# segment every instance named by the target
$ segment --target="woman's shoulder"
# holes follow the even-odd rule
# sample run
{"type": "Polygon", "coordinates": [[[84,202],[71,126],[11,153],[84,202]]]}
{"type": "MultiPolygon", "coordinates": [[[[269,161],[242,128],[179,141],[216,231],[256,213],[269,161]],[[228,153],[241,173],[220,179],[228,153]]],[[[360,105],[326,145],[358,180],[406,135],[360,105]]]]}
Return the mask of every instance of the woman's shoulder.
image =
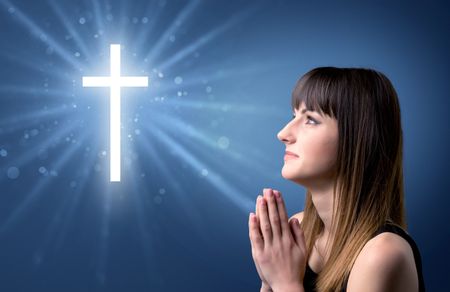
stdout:
{"type": "Polygon", "coordinates": [[[394,259],[399,257],[404,258],[410,259],[414,264],[414,256],[413,251],[410,245],[407,240],[398,234],[390,232],[382,232],[372,238],[366,243],[358,257],[364,258],[369,261],[378,261],[383,260],[388,262],[386,255],[391,255],[394,259]]]}
{"type": "Polygon", "coordinates": [[[356,259],[348,279],[347,292],[360,291],[371,287],[369,291],[418,291],[418,280],[413,251],[409,243],[400,235],[390,232],[382,232],[369,240],[365,245],[356,259]]]}

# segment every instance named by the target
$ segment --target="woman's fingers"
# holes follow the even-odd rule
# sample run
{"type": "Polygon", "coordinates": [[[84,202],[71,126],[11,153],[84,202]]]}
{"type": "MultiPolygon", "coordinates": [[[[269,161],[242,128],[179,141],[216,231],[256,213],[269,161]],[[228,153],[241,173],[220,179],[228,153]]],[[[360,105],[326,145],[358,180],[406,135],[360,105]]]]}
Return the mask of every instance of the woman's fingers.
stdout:
{"type": "Polygon", "coordinates": [[[274,190],[275,196],[277,202],[277,206],[280,219],[281,230],[283,230],[281,232],[283,235],[291,233],[290,232],[288,221],[289,220],[286,209],[285,204],[280,192],[278,190],[274,190]]]}
{"type": "Polygon", "coordinates": [[[304,233],[300,226],[300,224],[297,218],[293,218],[295,219],[290,220],[289,225],[290,223],[292,233],[295,241],[297,245],[305,251],[306,250],[305,245],[305,240],[304,233]]]}
{"type": "Polygon", "coordinates": [[[272,232],[274,237],[281,238],[282,233],[281,232],[280,218],[279,216],[277,204],[274,193],[273,193],[272,189],[264,189],[264,196],[268,202],[268,206],[270,225],[271,223],[272,232]]]}
{"type": "Polygon", "coordinates": [[[258,203],[259,213],[259,218],[260,226],[264,240],[265,243],[270,243],[272,240],[272,230],[269,218],[267,203],[267,202],[264,197],[259,197],[258,203]]]}
{"type": "Polygon", "coordinates": [[[249,217],[249,235],[251,242],[252,248],[258,249],[262,249],[264,245],[264,242],[261,233],[256,215],[250,212],[249,217]]]}
{"type": "Polygon", "coordinates": [[[263,196],[258,196],[256,204],[255,213],[256,220],[259,222],[258,227],[260,228],[262,237],[264,242],[271,242],[274,237],[278,237],[281,238],[285,233],[290,236],[291,232],[289,226],[287,212],[280,192],[268,188],[263,190],[263,196]]]}
{"type": "Polygon", "coordinates": [[[259,218],[259,213],[258,208],[259,210],[259,204],[258,206],[260,195],[258,195],[255,206],[255,213],[257,218],[259,218]]]}

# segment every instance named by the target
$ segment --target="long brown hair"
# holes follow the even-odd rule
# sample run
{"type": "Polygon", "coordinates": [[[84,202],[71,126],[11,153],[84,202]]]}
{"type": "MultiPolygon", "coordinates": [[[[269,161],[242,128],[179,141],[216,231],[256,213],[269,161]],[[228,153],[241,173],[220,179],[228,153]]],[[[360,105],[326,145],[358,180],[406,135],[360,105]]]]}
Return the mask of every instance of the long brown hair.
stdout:
{"type": "MultiPolygon", "coordinates": [[[[406,229],[406,223],[404,205],[403,168],[403,144],[400,109],[397,93],[388,78],[383,74],[375,70],[362,68],[348,68],[320,67],[307,72],[297,83],[292,95],[292,107],[298,109],[302,101],[308,109],[317,111],[337,119],[339,136],[333,199],[335,207],[332,219],[331,228],[334,232],[330,247],[330,256],[318,277],[316,287],[318,292],[340,291],[344,285],[358,254],[376,230],[388,220],[406,229]]],[[[302,227],[305,233],[308,254],[310,254],[317,236],[322,232],[324,226],[313,204],[310,191],[307,189],[302,227]]]]}

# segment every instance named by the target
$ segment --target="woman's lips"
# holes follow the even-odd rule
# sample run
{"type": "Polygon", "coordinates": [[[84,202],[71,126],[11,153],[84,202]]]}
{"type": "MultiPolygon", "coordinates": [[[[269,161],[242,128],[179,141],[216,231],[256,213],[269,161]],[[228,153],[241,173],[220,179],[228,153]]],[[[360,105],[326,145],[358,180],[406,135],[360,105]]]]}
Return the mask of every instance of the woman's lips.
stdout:
{"type": "Polygon", "coordinates": [[[292,152],[286,150],[285,153],[284,160],[289,160],[298,158],[300,157],[296,154],[292,152]]]}
{"type": "Polygon", "coordinates": [[[290,160],[300,158],[294,155],[288,154],[287,154],[284,156],[284,160],[290,160]]]}

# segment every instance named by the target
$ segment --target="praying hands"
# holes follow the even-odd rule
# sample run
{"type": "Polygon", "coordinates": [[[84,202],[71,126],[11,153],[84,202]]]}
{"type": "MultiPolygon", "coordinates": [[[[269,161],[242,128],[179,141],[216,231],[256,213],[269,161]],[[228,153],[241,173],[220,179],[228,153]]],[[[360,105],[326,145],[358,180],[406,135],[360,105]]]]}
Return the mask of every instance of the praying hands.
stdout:
{"type": "Polygon", "coordinates": [[[258,196],[256,204],[256,214],[250,212],[249,221],[249,235],[251,243],[252,255],[258,273],[262,281],[261,291],[287,292],[304,291],[303,282],[307,259],[305,238],[303,232],[297,219],[292,219],[289,221],[283,198],[278,190],[264,189],[263,196],[258,196]]]}

